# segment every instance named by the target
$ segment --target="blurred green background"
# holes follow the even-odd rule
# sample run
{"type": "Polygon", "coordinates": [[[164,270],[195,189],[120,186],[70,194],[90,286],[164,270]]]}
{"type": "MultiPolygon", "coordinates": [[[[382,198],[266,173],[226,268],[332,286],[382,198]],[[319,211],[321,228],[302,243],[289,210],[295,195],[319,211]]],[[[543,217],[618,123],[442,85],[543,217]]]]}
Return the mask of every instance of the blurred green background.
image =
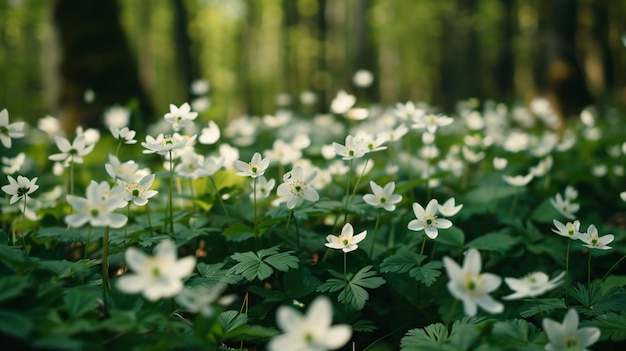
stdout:
{"type": "Polygon", "coordinates": [[[626,52],[623,35],[626,31],[626,0],[231,0],[0,0],[0,108],[8,108],[12,120],[34,121],[48,114],[62,118],[67,126],[75,124],[98,125],[104,109],[114,104],[130,104],[147,120],[154,120],[167,112],[169,103],[179,105],[193,98],[189,86],[197,78],[209,81],[212,106],[201,118],[222,121],[245,114],[254,115],[271,114],[277,110],[276,95],[284,92],[291,96],[291,106],[298,109],[300,93],[310,90],[318,95],[314,111],[325,112],[336,93],[342,89],[357,95],[359,103],[381,103],[387,105],[410,100],[425,101],[451,113],[458,100],[472,97],[512,103],[523,102],[536,95],[548,96],[563,116],[574,114],[589,103],[622,107],[626,98],[626,52]],[[358,69],[367,69],[375,75],[372,86],[358,89],[351,79],[358,69]],[[86,90],[95,92],[95,99],[87,104],[84,99],[86,90]]]}

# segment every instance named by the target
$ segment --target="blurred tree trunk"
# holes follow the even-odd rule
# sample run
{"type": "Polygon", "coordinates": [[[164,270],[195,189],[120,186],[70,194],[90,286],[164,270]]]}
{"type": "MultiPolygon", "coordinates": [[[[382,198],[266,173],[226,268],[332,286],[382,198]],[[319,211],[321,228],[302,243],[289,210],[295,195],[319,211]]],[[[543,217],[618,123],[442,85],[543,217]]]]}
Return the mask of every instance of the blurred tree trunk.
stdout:
{"type": "MultiPolygon", "coordinates": [[[[352,17],[354,17],[352,29],[352,39],[348,42],[352,44],[351,56],[351,70],[349,74],[353,75],[357,70],[366,69],[374,74],[375,72],[377,54],[375,53],[372,42],[370,39],[370,29],[366,19],[366,15],[369,7],[370,2],[366,0],[355,0],[354,4],[352,17]]],[[[377,84],[373,83],[372,86],[364,89],[360,88],[357,92],[357,98],[365,98],[370,101],[377,101],[375,88],[377,84]]]]}
{"type": "Polygon", "coordinates": [[[495,90],[491,96],[498,101],[509,101],[513,99],[515,90],[514,83],[514,49],[515,27],[517,12],[514,0],[504,0],[503,5],[504,9],[502,19],[499,25],[502,32],[501,46],[497,49],[499,50],[498,58],[495,69],[495,90]]]}
{"type": "Polygon", "coordinates": [[[592,59],[591,63],[598,70],[596,79],[597,83],[595,95],[600,97],[605,96],[607,92],[613,92],[615,88],[615,84],[612,55],[609,43],[609,9],[607,0],[596,0],[591,3],[593,20],[591,31],[591,35],[592,45],[589,51],[592,59]]]}
{"type": "Polygon", "coordinates": [[[480,57],[478,47],[478,39],[473,20],[476,10],[476,0],[458,0],[456,4],[457,11],[449,17],[444,19],[444,26],[451,29],[444,31],[443,41],[443,51],[440,69],[441,81],[441,94],[433,94],[435,103],[441,105],[445,111],[453,111],[458,100],[473,97],[482,98],[482,80],[480,65],[480,57]]]}
{"type": "Polygon", "coordinates": [[[174,14],[174,31],[175,55],[178,68],[187,89],[187,96],[186,101],[189,102],[194,98],[191,93],[190,87],[192,82],[199,77],[200,71],[199,65],[193,54],[192,42],[188,33],[189,16],[183,0],[173,0],[174,14]]]}
{"type": "Polygon", "coordinates": [[[60,49],[60,57],[59,75],[61,80],[57,102],[59,116],[66,131],[72,131],[77,124],[86,127],[102,127],[102,112],[109,106],[116,104],[126,104],[135,99],[138,106],[138,114],[143,122],[153,119],[153,110],[139,78],[137,65],[129,47],[120,22],[117,1],[105,0],[84,1],[80,0],[56,0],[53,4],[53,21],[58,34],[60,49]],[[92,103],[84,100],[84,94],[89,88],[96,94],[92,103]]]}
{"type": "Polygon", "coordinates": [[[578,25],[578,0],[552,0],[537,12],[545,14],[540,21],[540,46],[538,47],[540,59],[535,66],[535,80],[537,89],[547,95],[556,111],[563,118],[577,114],[586,106],[593,103],[579,61],[576,43],[576,33],[578,25]]]}

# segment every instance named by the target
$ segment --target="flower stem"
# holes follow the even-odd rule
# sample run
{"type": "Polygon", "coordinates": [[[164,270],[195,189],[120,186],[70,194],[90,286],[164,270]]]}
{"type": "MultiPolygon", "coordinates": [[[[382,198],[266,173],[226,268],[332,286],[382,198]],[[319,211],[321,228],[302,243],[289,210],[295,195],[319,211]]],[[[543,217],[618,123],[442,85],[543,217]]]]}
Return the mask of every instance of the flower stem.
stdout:
{"type": "Polygon", "coordinates": [[[606,279],[612,271],[619,263],[625,259],[626,259],[626,254],[623,256],[613,264],[610,268],[605,274],[602,279],[602,281],[605,281],[606,279]]]}
{"type": "Polygon", "coordinates": [[[566,264],[565,266],[566,270],[565,283],[565,303],[567,306],[568,301],[569,279],[569,257],[571,241],[572,240],[568,240],[568,243],[566,251],[566,264]]]}
{"type": "Polygon", "coordinates": [[[459,300],[455,298],[452,306],[449,311],[448,318],[446,324],[446,329],[450,330],[449,329],[449,328],[452,322],[452,319],[456,310],[458,306],[459,300]]]}
{"type": "Polygon", "coordinates": [[[372,243],[371,245],[369,254],[370,260],[373,258],[373,252],[376,241],[377,234],[381,216],[381,212],[380,209],[379,209],[376,221],[373,235],[372,239],[372,243]]]}
{"type": "Polygon", "coordinates": [[[587,306],[591,307],[591,255],[592,251],[590,249],[589,254],[589,258],[587,261],[587,306]]]}
{"type": "Polygon", "coordinates": [[[347,279],[347,252],[344,252],[343,269],[344,267],[344,300],[346,305],[348,304],[347,293],[348,280],[347,279]]]}
{"type": "Polygon", "coordinates": [[[358,178],[357,179],[351,195],[351,199],[354,198],[355,195],[359,184],[364,174],[368,164],[370,158],[368,158],[365,163],[358,178]]]}
{"type": "Polygon", "coordinates": [[[122,144],[122,143],[121,139],[117,146],[115,155],[118,156],[119,150],[122,144]]]}
{"type": "Polygon", "coordinates": [[[350,189],[351,176],[352,172],[353,161],[352,158],[349,162],[349,166],[348,177],[346,185],[345,211],[344,216],[344,226],[346,222],[347,224],[348,208],[350,193],[349,189],[350,189]]]}
{"type": "Polygon", "coordinates": [[[427,238],[426,234],[424,232],[424,238],[421,247],[419,255],[419,260],[418,267],[421,267],[422,262],[424,259],[422,258],[427,238]]]}
{"type": "Polygon", "coordinates": [[[228,212],[223,201],[221,194],[218,187],[214,180],[212,176],[209,178],[214,188],[216,193],[216,197],[217,197],[224,212],[230,224],[231,223],[232,223],[231,217],[230,217],[228,212]]]}
{"type": "Polygon", "coordinates": [[[26,234],[25,227],[25,218],[26,206],[27,196],[24,196],[23,200],[24,204],[24,206],[21,218],[22,230],[22,236],[23,246],[24,252],[26,252],[25,235],[26,234]]]}
{"type": "Polygon", "coordinates": [[[172,195],[173,189],[173,157],[171,149],[169,152],[169,169],[170,173],[169,186],[169,206],[170,228],[170,233],[172,234],[174,233],[173,214],[173,193],[172,195]]]}
{"type": "Polygon", "coordinates": [[[70,163],[70,173],[69,177],[70,177],[69,183],[70,191],[70,195],[74,195],[74,163],[72,160],[70,163]]]}
{"type": "Polygon", "coordinates": [[[256,190],[257,186],[257,179],[256,176],[253,180],[253,197],[254,215],[253,219],[255,238],[259,239],[258,238],[257,219],[257,194],[256,190]]]}
{"type": "MultiPolygon", "coordinates": [[[[290,209],[287,221],[286,227],[286,231],[287,235],[289,234],[289,230],[291,218],[293,214],[294,209],[290,209]]],[[[300,247],[299,236],[299,232],[298,230],[296,237],[296,243],[298,248],[300,247]]]]}
{"type": "Polygon", "coordinates": [[[102,261],[102,271],[103,283],[102,281],[103,305],[106,312],[107,308],[107,302],[106,298],[107,290],[110,290],[110,285],[108,269],[109,267],[109,234],[110,228],[106,225],[103,238],[102,261]]]}

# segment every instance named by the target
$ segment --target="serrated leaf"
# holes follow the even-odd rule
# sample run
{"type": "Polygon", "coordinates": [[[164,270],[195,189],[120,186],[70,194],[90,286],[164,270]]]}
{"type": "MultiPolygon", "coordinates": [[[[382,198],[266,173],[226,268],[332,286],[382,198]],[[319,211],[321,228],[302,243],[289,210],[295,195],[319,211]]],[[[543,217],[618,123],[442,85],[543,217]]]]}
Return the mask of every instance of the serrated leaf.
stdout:
{"type": "Polygon", "coordinates": [[[377,328],[373,321],[365,320],[360,320],[350,325],[352,326],[353,331],[358,332],[371,332],[377,329],[377,328]]]}
{"type": "Polygon", "coordinates": [[[456,350],[452,346],[446,345],[448,338],[448,331],[445,325],[441,323],[434,323],[422,328],[410,329],[401,340],[401,351],[430,350],[456,350]]]}
{"type": "Polygon", "coordinates": [[[531,317],[535,315],[540,313],[552,311],[558,309],[567,309],[567,305],[560,299],[554,298],[542,298],[544,299],[533,300],[531,303],[529,308],[521,312],[520,315],[525,318],[531,317]]]}
{"type": "Polygon", "coordinates": [[[431,286],[441,274],[441,269],[443,265],[441,261],[432,261],[420,267],[419,266],[411,269],[409,272],[409,276],[413,277],[418,281],[423,283],[427,286],[431,286]]]}
{"type": "Polygon", "coordinates": [[[420,259],[419,254],[406,250],[399,250],[396,254],[388,257],[384,259],[380,266],[381,273],[405,273],[409,271],[415,267],[419,265],[420,259]]]}
{"type": "Polygon", "coordinates": [[[273,274],[272,267],[280,271],[286,271],[291,268],[297,268],[299,264],[298,258],[292,255],[292,251],[282,253],[278,252],[279,247],[271,247],[273,248],[259,250],[257,253],[252,252],[236,253],[230,257],[239,262],[228,271],[228,274],[239,274],[250,281],[255,279],[264,280],[273,274]]]}
{"type": "Polygon", "coordinates": [[[604,340],[621,341],[626,340],[626,317],[623,313],[619,314],[613,313],[607,313],[597,317],[593,320],[583,325],[586,326],[594,326],[600,328],[602,333],[600,337],[604,340]]]}
{"type": "MultiPolygon", "coordinates": [[[[200,284],[206,286],[209,282],[209,285],[214,285],[218,283],[222,283],[230,285],[238,283],[241,279],[241,276],[233,275],[228,275],[229,270],[223,269],[224,263],[208,264],[202,262],[197,264],[197,269],[199,273],[200,277],[204,284],[200,284]]],[[[200,279],[197,278],[191,281],[199,280],[200,279]]]]}
{"type": "Polygon", "coordinates": [[[330,279],[318,287],[317,292],[333,292],[342,290],[338,297],[338,301],[347,304],[351,304],[355,309],[360,310],[364,307],[366,302],[369,298],[369,294],[364,288],[376,288],[384,284],[385,280],[381,277],[376,276],[376,271],[369,271],[373,266],[366,266],[353,275],[350,274],[346,277],[348,281],[347,285],[343,279],[335,278],[330,279]]]}

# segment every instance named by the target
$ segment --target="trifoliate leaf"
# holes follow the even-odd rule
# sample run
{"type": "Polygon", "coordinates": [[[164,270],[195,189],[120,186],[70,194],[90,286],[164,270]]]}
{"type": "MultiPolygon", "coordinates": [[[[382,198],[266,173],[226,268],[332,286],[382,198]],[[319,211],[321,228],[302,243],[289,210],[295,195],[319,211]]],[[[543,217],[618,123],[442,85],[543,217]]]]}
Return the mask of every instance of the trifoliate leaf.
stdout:
{"type": "Polygon", "coordinates": [[[253,252],[235,253],[230,257],[239,262],[228,271],[228,274],[238,274],[251,281],[255,279],[263,280],[272,275],[275,269],[283,272],[293,268],[297,268],[299,264],[298,258],[292,255],[293,251],[279,253],[279,248],[276,246],[271,248],[259,250],[257,253],[253,252]]]}
{"type": "Polygon", "coordinates": [[[442,262],[438,261],[432,261],[421,266],[415,267],[409,271],[409,275],[414,278],[419,282],[423,283],[427,286],[431,286],[441,274],[441,270],[440,270],[443,266],[442,262]]]}

